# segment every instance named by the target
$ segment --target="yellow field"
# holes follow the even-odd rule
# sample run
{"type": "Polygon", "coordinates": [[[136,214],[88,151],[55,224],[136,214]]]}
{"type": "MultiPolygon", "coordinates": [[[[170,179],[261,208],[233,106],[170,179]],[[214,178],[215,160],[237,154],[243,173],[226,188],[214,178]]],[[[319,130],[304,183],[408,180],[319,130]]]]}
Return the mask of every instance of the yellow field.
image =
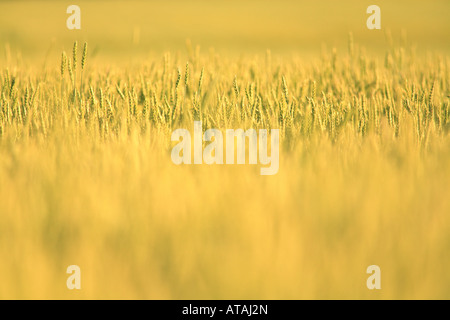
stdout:
{"type": "Polygon", "coordinates": [[[82,31],[70,31],[65,27],[66,1],[0,2],[0,238],[0,299],[94,299],[98,298],[177,299],[336,299],[450,298],[450,192],[450,76],[448,2],[395,2],[379,1],[383,18],[381,31],[368,31],[365,25],[367,3],[325,1],[318,5],[287,1],[196,2],[82,1],[82,31]],[[175,165],[171,159],[171,133],[178,128],[193,130],[193,121],[202,120],[205,129],[280,129],[280,168],[274,176],[260,176],[260,165],[175,165]],[[66,285],[68,265],[81,267],[81,290],[69,290],[66,285]],[[381,290],[369,290],[366,285],[368,265],[381,267],[381,290]],[[83,58],[85,41],[88,54],[83,58]]]}

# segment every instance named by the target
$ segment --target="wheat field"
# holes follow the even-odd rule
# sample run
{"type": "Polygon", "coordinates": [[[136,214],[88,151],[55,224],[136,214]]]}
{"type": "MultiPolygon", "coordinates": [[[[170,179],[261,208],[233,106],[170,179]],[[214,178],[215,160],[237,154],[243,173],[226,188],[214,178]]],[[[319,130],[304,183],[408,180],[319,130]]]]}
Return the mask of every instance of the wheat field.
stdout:
{"type": "MultiPolygon", "coordinates": [[[[43,61],[36,51],[28,53],[17,37],[5,45],[5,54],[0,56],[0,299],[395,299],[450,299],[450,192],[450,59],[447,48],[419,52],[409,43],[387,36],[385,45],[371,51],[355,40],[355,33],[340,31],[342,41],[313,52],[261,50],[257,45],[247,52],[221,53],[186,40],[175,50],[159,50],[144,56],[145,48],[136,49],[136,59],[126,60],[94,54],[102,41],[91,35],[88,41],[64,38],[60,50],[52,50],[43,61]],[[171,160],[171,133],[178,128],[193,129],[193,122],[200,120],[206,128],[280,129],[280,165],[277,175],[261,176],[257,165],[175,165],[171,160]],[[66,267],[74,264],[81,267],[81,290],[66,289],[66,267]],[[366,267],[374,264],[381,267],[381,290],[368,290],[366,267]]],[[[3,6],[18,10],[12,2],[3,6]]],[[[273,46],[283,48],[282,39],[273,46]]],[[[0,32],[0,39],[10,39],[0,32]]]]}

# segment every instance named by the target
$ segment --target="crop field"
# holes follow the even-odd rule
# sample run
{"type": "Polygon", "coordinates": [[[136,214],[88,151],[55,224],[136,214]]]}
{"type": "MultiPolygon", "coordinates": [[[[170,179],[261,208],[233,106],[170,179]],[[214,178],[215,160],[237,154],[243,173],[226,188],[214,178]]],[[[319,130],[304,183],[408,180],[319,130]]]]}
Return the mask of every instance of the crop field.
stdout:
{"type": "Polygon", "coordinates": [[[381,1],[382,30],[367,30],[365,9],[371,3],[351,2],[251,1],[171,1],[80,1],[82,30],[67,30],[67,1],[0,1],[0,299],[450,299],[450,43],[449,2],[381,1]],[[265,164],[250,164],[250,147],[246,146],[245,164],[175,164],[173,160],[173,131],[186,128],[194,136],[194,122],[201,121],[202,131],[236,129],[279,130],[279,166],[274,175],[259,174],[265,164]],[[81,290],[68,290],[66,269],[73,264],[81,269],[81,290]],[[381,271],[381,290],[367,289],[367,266],[378,265],[381,271]]]}

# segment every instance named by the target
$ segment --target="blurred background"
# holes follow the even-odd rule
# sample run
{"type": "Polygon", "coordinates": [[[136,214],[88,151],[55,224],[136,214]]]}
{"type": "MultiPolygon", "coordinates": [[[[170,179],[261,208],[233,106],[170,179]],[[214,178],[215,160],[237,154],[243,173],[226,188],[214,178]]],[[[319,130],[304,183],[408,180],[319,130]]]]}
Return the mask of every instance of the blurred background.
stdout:
{"type": "Polygon", "coordinates": [[[0,1],[0,34],[1,54],[5,55],[5,49],[20,53],[25,58],[44,58],[49,55],[59,55],[62,49],[69,51],[74,40],[90,42],[91,54],[114,58],[132,54],[133,58],[155,52],[186,50],[186,40],[190,40],[194,47],[199,45],[203,51],[213,48],[218,52],[226,54],[259,53],[269,49],[275,54],[300,53],[305,55],[319,53],[325,46],[345,50],[349,32],[353,33],[355,41],[369,50],[384,52],[387,44],[386,34],[391,34],[395,42],[406,41],[416,47],[419,54],[431,50],[446,51],[450,49],[450,1],[376,1],[307,1],[231,0],[227,1],[211,0],[182,1],[178,0],[140,1],[16,1],[0,1]],[[71,3],[81,7],[81,30],[68,30],[66,26],[67,15],[66,10],[71,3]],[[371,3],[381,7],[381,30],[368,30],[366,26],[367,15],[366,10],[371,3]]]}

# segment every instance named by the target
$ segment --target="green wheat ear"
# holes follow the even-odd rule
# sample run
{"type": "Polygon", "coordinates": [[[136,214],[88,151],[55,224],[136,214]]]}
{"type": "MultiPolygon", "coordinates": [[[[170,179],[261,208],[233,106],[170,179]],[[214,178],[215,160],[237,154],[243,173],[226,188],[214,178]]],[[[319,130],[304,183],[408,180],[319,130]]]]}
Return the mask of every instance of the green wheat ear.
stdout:
{"type": "Polygon", "coordinates": [[[67,57],[65,52],[63,52],[61,58],[61,65],[60,69],[61,75],[61,89],[60,87],[61,101],[63,97],[64,85],[64,76],[65,70],[67,66],[67,57]]]}
{"type": "Polygon", "coordinates": [[[237,76],[235,76],[233,82],[233,88],[236,96],[236,100],[238,98],[239,94],[239,88],[237,82],[237,76]]]}
{"type": "Polygon", "coordinates": [[[204,73],[204,68],[202,68],[199,80],[198,88],[198,92],[201,93],[201,89],[203,81],[204,73]]]}
{"type": "Polygon", "coordinates": [[[289,102],[289,98],[288,98],[289,96],[287,84],[285,77],[286,76],[282,76],[282,88],[283,94],[287,105],[289,102]]]}
{"type": "Polygon", "coordinates": [[[81,68],[83,71],[87,58],[87,50],[88,46],[86,42],[85,41],[84,45],[82,57],[81,64],[81,68]]]}
{"type": "Polygon", "coordinates": [[[67,61],[67,65],[70,79],[71,80],[73,85],[74,85],[74,76],[72,64],[70,61],[71,60],[67,61]]]}
{"type": "Polygon", "coordinates": [[[61,58],[61,77],[65,76],[64,75],[65,70],[67,66],[67,57],[65,52],[63,52],[61,58]]]}
{"type": "Polygon", "coordinates": [[[73,60],[72,67],[74,72],[76,71],[77,67],[77,43],[75,40],[73,48],[73,58],[72,56],[73,60]]]}
{"type": "Polygon", "coordinates": [[[84,44],[82,57],[81,62],[81,72],[80,89],[81,94],[83,91],[83,71],[86,63],[87,57],[87,49],[88,47],[86,41],[84,44]]]}
{"type": "MultiPolygon", "coordinates": [[[[75,106],[76,96],[76,86],[75,88],[77,76],[76,72],[77,68],[77,43],[75,40],[74,44],[73,49],[72,55],[73,53],[72,60],[72,72],[73,80],[72,78],[73,86],[73,102],[75,106]]],[[[69,70],[70,72],[70,69],[69,70]]]]}
{"type": "Polygon", "coordinates": [[[189,81],[189,62],[186,63],[185,76],[185,86],[188,87],[189,81]]]}

